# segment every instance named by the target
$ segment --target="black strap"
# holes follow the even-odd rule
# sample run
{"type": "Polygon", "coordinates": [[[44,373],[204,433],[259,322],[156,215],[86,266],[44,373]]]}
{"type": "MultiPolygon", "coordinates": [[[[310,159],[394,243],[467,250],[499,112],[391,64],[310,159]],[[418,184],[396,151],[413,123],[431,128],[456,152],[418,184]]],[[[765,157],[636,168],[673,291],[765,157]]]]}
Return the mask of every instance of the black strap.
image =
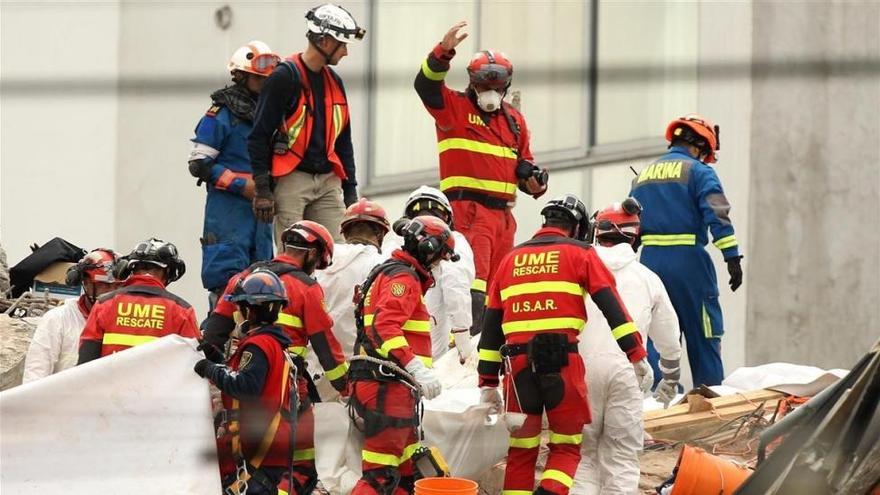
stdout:
{"type": "Polygon", "coordinates": [[[362,348],[369,356],[385,359],[377,353],[370,341],[366,336],[364,321],[364,306],[367,295],[372,285],[380,274],[394,272],[392,271],[403,270],[408,272],[418,279],[418,274],[412,266],[405,262],[394,259],[389,259],[384,262],[374,267],[369,274],[363,284],[359,286],[357,294],[357,301],[355,309],[355,321],[357,330],[357,334],[355,346],[355,352],[359,352],[362,348]]]}
{"type": "Polygon", "coordinates": [[[469,190],[460,189],[446,193],[446,195],[449,201],[464,200],[476,202],[490,209],[499,210],[506,210],[510,208],[508,200],[491,196],[490,195],[469,190]]]}
{"type": "MultiPolygon", "coordinates": [[[[507,356],[511,357],[528,353],[528,344],[505,344],[500,349],[502,356],[507,356]]],[[[566,346],[566,350],[570,353],[578,353],[579,351],[577,343],[568,343],[566,346]]]]}

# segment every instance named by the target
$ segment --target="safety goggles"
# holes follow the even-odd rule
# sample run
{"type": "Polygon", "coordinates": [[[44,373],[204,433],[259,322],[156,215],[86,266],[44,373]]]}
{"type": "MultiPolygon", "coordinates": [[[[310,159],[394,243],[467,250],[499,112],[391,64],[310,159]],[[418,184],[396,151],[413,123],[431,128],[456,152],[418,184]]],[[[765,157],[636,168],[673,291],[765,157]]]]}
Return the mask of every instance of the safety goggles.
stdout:
{"type": "Polygon", "coordinates": [[[471,72],[470,75],[472,83],[496,88],[505,86],[509,82],[510,74],[505,66],[491,63],[482,65],[479,69],[471,72]]]}
{"type": "Polygon", "coordinates": [[[271,53],[258,54],[250,60],[251,64],[251,68],[254,72],[261,73],[267,73],[277,65],[282,60],[278,55],[271,53]]]}

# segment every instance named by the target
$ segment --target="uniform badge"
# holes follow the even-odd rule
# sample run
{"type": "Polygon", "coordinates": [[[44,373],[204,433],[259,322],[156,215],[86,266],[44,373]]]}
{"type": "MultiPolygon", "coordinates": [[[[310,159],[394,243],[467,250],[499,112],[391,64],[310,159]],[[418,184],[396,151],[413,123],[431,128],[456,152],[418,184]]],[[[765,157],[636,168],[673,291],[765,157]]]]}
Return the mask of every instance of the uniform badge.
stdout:
{"type": "Polygon", "coordinates": [[[392,283],[390,290],[392,295],[396,297],[400,297],[404,294],[406,290],[406,286],[404,284],[400,283],[392,283]]]}
{"type": "Polygon", "coordinates": [[[245,351],[242,355],[241,359],[239,363],[239,370],[244,370],[248,365],[251,361],[253,356],[251,352],[249,351],[245,351]]]}
{"type": "Polygon", "coordinates": [[[219,112],[221,107],[218,105],[214,105],[210,107],[206,113],[207,116],[211,116],[212,117],[216,116],[218,112],[219,112]]]}

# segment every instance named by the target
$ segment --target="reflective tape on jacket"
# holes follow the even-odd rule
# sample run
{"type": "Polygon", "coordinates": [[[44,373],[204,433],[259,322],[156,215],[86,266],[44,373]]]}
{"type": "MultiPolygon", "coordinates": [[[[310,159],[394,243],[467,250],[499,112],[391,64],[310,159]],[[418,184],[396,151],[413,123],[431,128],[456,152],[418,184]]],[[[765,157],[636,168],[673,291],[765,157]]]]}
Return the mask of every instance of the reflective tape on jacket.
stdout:
{"type": "Polygon", "coordinates": [[[492,362],[502,362],[502,357],[500,351],[496,350],[482,349],[478,349],[478,356],[479,360],[483,361],[492,362]]]}
{"type": "Polygon", "coordinates": [[[533,282],[517,284],[509,286],[500,291],[501,300],[504,301],[513,296],[547,293],[563,293],[570,294],[582,297],[585,295],[585,291],[579,284],[570,282],[560,281],[543,281],[541,282],[533,282]]]}
{"type": "Polygon", "coordinates": [[[445,191],[455,188],[467,188],[492,193],[510,195],[515,195],[517,188],[517,184],[487,179],[481,179],[463,176],[451,176],[441,180],[440,185],[440,190],[445,191]]]}
{"type": "Polygon", "coordinates": [[[563,317],[557,318],[549,318],[530,320],[524,320],[508,322],[501,324],[504,335],[520,332],[531,332],[549,330],[566,330],[571,329],[580,332],[585,324],[585,320],[577,318],[563,317]]]}
{"type": "Polygon", "coordinates": [[[295,449],[293,456],[293,460],[296,461],[314,460],[316,457],[314,448],[307,449],[295,449]]]}
{"type": "Polygon", "coordinates": [[[282,312],[280,312],[276,320],[276,323],[287,326],[298,328],[303,328],[302,320],[297,316],[282,312]]]}
{"type": "Polygon", "coordinates": [[[140,345],[154,341],[158,339],[158,337],[149,335],[139,335],[116,333],[105,333],[102,342],[103,345],[120,345],[132,347],[140,345]]]}
{"type": "Polygon", "coordinates": [[[432,357],[425,356],[419,355],[415,355],[415,357],[419,359],[425,366],[430,368],[433,367],[433,361],[432,357]]]}
{"type": "Polygon", "coordinates": [[[292,345],[287,347],[288,353],[294,354],[301,357],[306,357],[309,349],[305,346],[298,346],[292,345]]]}
{"type": "Polygon", "coordinates": [[[632,322],[628,322],[615,327],[612,331],[612,336],[617,340],[627,335],[638,332],[636,325],[632,322]]]}
{"type": "Polygon", "coordinates": [[[471,287],[472,290],[480,291],[485,293],[487,289],[487,283],[485,280],[479,279],[475,279],[471,287]]]}
{"type": "MultiPolygon", "coordinates": [[[[430,333],[431,327],[430,321],[426,320],[407,320],[401,327],[402,330],[421,333],[430,333]]],[[[366,314],[364,317],[364,325],[369,326],[373,325],[375,314],[366,314]]]]}
{"type": "Polygon", "coordinates": [[[696,234],[647,234],[641,236],[642,245],[647,246],[675,246],[680,245],[691,246],[696,245],[696,234]]]}
{"type": "Polygon", "coordinates": [[[521,438],[511,437],[509,439],[509,447],[529,449],[535,448],[539,447],[541,438],[539,434],[538,436],[521,438]]]}
{"type": "Polygon", "coordinates": [[[367,462],[374,464],[395,467],[410,459],[415,452],[419,449],[420,445],[419,442],[406,446],[401,456],[397,456],[390,454],[376,452],[365,450],[367,449],[362,450],[362,459],[367,462]]]}
{"type": "Polygon", "coordinates": [[[516,152],[510,147],[491,144],[480,141],[463,138],[447,138],[438,142],[438,150],[441,154],[446,151],[451,150],[462,150],[516,160],[517,158],[516,152]]]}
{"type": "Polygon", "coordinates": [[[390,351],[396,349],[408,346],[408,342],[405,337],[401,336],[397,336],[383,342],[382,347],[376,351],[381,356],[387,358],[390,351]]]}
{"type": "Polygon", "coordinates": [[[332,381],[340,378],[345,375],[349,367],[347,362],[343,362],[343,363],[325,372],[325,376],[328,380],[332,381]]]}
{"type": "Polygon", "coordinates": [[[737,246],[738,246],[738,242],[735,235],[730,235],[721,238],[715,241],[714,240],[714,244],[718,249],[722,250],[737,246]]]}
{"type": "Polygon", "coordinates": [[[553,480],[558,482],[569,488],[573,485],[573,481],[572,477],[565,473],[561,471],[554,469],[546,469],[542,475],[541,480],[553,480]]]}
{"type": "Polygon", "coordinates": [[[425,59],[422,64],[422,72],[424,76],[428,79],[432,81],[441,81],[445,79],[447,71],[438,72],[431,70],[428,64],[428,59],[425,59]]]}

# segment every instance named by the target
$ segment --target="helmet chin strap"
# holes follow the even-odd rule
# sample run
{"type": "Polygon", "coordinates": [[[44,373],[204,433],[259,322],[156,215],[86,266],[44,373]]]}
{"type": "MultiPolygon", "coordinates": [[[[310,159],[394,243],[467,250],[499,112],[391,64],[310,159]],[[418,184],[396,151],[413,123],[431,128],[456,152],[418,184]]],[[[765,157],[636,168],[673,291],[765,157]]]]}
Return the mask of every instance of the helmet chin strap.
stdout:
{"type": "MultiPolygon", "coordinates": [[[[329,37],[337,42],[336,47],[329,54],[320,48],[319,44],[314,41],[313,39],[309,38],[309,41],[314,48],[325,58],[325,64],[330,65],[332,58],[342,45],[343,44],[331,36],[329,37]]],[[[325,36],[330,36],[325,34],[323,34],[321,40],[325,36]]]]}

